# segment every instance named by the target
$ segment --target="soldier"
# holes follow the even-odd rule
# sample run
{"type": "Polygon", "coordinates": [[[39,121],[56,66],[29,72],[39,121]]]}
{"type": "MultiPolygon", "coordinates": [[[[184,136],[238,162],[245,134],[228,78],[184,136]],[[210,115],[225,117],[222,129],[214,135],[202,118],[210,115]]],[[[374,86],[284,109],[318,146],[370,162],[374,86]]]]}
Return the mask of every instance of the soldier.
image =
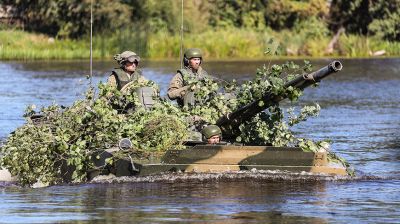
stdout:
{"type": "Polygon", "coordinates": [[[115,54],[114,59],[119,63],[120,67],[113,70],[107,81],[108,85],[116,87],[119,90],[123,90],[124,86],[131,82],[147,82],[147,79],[142,75],[140,70],[137,69],[140,59],[140,58],[135,52],[129,51],[125,51],[120,54],[115,54]]]}
{"type": "Polygon", "coordinates": [[[209,77],[208,73],[200,66],[202,62],[202,53],[200,49],[194,48],[190,48],[185,51],[183,60],[184,68],[177,71],[177,73],[172,79],[169,85],[168,92],[167,91],[168,97],[172,100],[177,100],[179,105],[183,106],[183,99],[190,87],[187,82],[187,78],[192,78],[200,80],[206,78],[204,77],[209,77]]]}
{"type": "Polygon", "coordinates": [[[201,132],[201,133],[203,136],[203,141],[206,141],[208,145],[209,144],[216,144],[220,143],[222,135],[221,129],[216,125],[207,125],[201,132]]]}

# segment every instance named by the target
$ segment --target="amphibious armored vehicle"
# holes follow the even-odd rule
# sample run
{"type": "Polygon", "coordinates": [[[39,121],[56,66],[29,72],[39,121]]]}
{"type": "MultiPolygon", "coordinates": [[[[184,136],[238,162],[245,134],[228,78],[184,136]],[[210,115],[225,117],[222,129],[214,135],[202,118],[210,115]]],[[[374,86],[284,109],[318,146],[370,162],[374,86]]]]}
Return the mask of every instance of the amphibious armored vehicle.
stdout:
{"type": "MultiPolygon", "coordinates": [[[[142,157],[119,157],[121,150],[130,150],[130,141],[126,139],[121,140],[119,146],[97,151],[91,156],[95,168],[88,170],[88,180],[103,174],[113,174],[117,176],[140,176],[158,174],[165,172],[233,172],[243,170],[265,170],[298,173],[307,172],[312,174],[335,175],[345,176],[349,174],[346,165],[338,160],[329,160],[329,149],[321,148],[314,152],[305,152],[299,147],[280,147],[238,144],[234,141],[240,133],[239,126],[269,107],[282,101],[285,97],[266,92],[262,97],[220,118],[216,123],[222,131],[223,140],[227,141],[211,145],[201,141],[188,140],[185,144],[185,149],[170,149],[163,153],[155,153],[142,157]],[[107,161],[112,158],[113,162],[111,166],[107,161]]],[[[288,82],[283,86],[303,89],[342,69],[342,64],[338,61],[335,61],[313,73],[301,75],[288,82]]],[[[70,166],[61,163],[63,177],[67,183],[71,178],[70,166]]],[[[7,170],[0,170],[0,181],[6,181],[15,180],[7,170]]],[[[152,95],[147,92],[142,92],[144,98],[152,95]]]]}
{"type": "MultiPolygon", "coordinates": [[[[95,167],[89,173],[89,179],[101,174],[107,174],[112,173],[118,176],[148,175],[166,172],[225,172],[243,170],[266,170],[287,171],[296,173],[307,172],[315,174],[338,175],[349,175],[344,164],[338,161],[329,161],[327,149],[322,148],[315,152],[306,152],[298,147],[286,147],[256,146],[237,144],[233,141],[240,131],[239,125],[248,120],[271,105],[284,99],[284,97],[278,97],[271,93],[265,93],[262,98],[251,103],[219,119],[216,124],[221,128],[223,137],[228,142],[219,144],[209,145],[200,141],[188,141],[186,144],[186,149],[180,150],[169,149],[165,154],[150,156],[144,159],[138,159],[128,158],[116,159],[112,166],[106,164],[106,160],[113,157],[119,151],[129,147],[129,140],[124,139],[120,143],[120,147],[116,147],[105,150],[99,151],[94,161],[95,167]],[[258,102],[262,100],[264,103],[262,107],[258,102]]],[[[342,64],[338,61],[333,61],[328,65],[313,73],[301,75],[289,82],[285,84],[285,87],[292,87],[303,89],[318,82],[325,77],[342,69],[342,64]]]]}

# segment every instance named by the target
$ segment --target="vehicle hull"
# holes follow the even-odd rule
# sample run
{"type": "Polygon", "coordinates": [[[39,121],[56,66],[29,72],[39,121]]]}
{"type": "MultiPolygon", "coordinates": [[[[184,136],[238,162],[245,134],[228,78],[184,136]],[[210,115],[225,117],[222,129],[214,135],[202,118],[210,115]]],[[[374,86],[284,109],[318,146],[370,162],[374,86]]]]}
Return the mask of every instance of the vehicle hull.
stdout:
{"type": "Polygon", "coordinates": [[[100,165],[98,169],[94,169],[89,178],[102,174],[114,173],[117,176],[141,176],[152,175],[167,172],[196,172],[213,173],[246,170],[266,170],[298,173],[305,172],[316,174],[348,176],[348,173],[345,166],[338,162],[328,162],[327,151],[322,149],[320,152],[305,152],[301,149],[297,147],[246,146],[226,145],[197,145],[191,148],[180,150],[169,150],[163,155],[159,157],[156,156],[145,159],[137,159],[125,158],[116,160],[111,168],[106,169],[105,159],[113,156],[117,149],[109,150],[105,153],[102,153],[102,157],[94,163],[100,165]]]}

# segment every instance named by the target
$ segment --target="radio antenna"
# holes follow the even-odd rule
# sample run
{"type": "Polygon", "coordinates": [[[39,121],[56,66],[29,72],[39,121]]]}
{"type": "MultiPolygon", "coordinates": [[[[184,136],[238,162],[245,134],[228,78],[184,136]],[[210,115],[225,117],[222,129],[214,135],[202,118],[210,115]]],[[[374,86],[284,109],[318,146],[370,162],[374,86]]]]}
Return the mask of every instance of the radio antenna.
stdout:
{"type": "Polygon", "coordinates": [[[93,42],[92,38],[93,40],[92,34],[93,36],[93,0],[91,0],[90,15],[90,70],[89,83],[91,87],[92,85],[93,67],[93,42]]]}
{"type": "Polygon", "coordinates": [[[180,36],[180,61],[181,69],[183,69],[183,16],[184,4],[184,0],[181,0],[181,19],[180,36]]]}

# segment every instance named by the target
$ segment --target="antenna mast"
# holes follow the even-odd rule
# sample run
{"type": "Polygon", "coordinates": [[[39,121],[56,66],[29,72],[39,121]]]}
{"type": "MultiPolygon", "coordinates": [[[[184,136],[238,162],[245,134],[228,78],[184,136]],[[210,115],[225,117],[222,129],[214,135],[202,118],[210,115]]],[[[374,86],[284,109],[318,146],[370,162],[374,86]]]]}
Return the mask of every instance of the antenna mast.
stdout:
{"type": "Polygon", "coordinates": [[[181,38],[180,36],[180,58],[181,70],[183,67],[183,16],[184,4],[184,0],[181,0],[181,23],[180,32],[181,30],[180,34],[181,38]]]}
{"type": "Polygon", "coordinates": [[[91,0],[90,17],[90,73],[89,82],[90,86],[92,85],[93,67],[93,51],[92,47],[93,43],[92,39],[93,27],[93,0],[91,0]]]}

